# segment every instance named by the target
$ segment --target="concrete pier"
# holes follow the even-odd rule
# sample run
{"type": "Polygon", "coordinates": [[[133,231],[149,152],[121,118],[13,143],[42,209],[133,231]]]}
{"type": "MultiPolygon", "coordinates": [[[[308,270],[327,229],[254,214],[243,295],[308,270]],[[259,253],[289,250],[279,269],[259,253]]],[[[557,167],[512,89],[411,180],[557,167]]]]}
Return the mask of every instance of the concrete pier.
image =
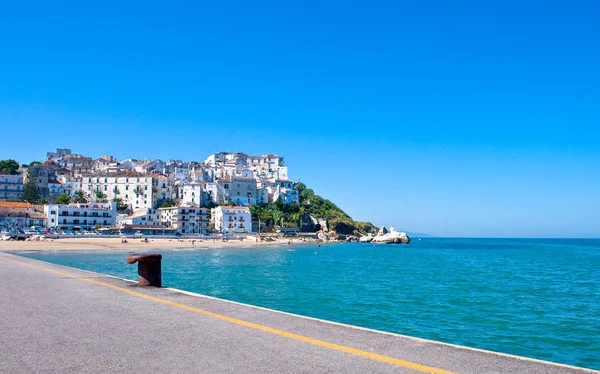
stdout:
{"type": "Polygon", "coordinates": [[[131,373],[143,372],[196,373],[506,373],[582,373],[595,371],[457,346],[326,322],[164,288],[139,287],[134,283],[100,274],[77,270],[4,253],[0,253],[0,373],[88,373],[108,372],[131,373]]]}

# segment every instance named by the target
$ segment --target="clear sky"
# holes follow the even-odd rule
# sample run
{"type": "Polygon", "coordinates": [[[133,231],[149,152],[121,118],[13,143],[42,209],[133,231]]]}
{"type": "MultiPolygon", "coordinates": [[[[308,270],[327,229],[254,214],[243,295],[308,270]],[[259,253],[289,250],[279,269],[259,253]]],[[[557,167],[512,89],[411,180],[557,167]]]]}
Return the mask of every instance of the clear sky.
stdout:
{"type": "Polygon", "coordinates": [[[596,1],[253,1],[99,1],[4,1],[0,6],[0,159],[14,158],[22,163],[44,158],[46,151],[63,146],[98,158],[103,152],[118,157],[202,160],[215,151],[282,154],[291,174],[359,219],[404,230],[450,236],[535,237],[600,237],[600,2],[596,1]]]}

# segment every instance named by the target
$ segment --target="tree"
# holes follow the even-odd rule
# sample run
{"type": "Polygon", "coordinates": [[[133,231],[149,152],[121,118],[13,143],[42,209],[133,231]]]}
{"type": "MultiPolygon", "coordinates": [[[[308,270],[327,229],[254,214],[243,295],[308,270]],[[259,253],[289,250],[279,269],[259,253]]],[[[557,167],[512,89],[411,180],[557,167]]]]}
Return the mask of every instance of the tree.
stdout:
{"type": "Polygon", "coordinates": [[[88,201],[85,194],[82,190],[78,190],[80,191],[76,191],[74,195],[75,195],[73,200],[74,200],[75,203],[87,203],[88,201]]]}
{"type": "Polygon", "coordinates": [[[123,201],[121,198],[115,197],[113,200],[113,202],[117,204],[117,210],[120,211],[124,211],[128,209],[128,205],[123,203],[123,201]]]}
{"type": "Polygon", "coordinates": [[[39,161],[33,161],[28,165],[29,167],[40,164],[42,163],[39,161]]]}
{"type": "Polygon", "coordinates": [[[70,202],[70,198],[66,193],[65,195],[64,193],[59,196],[58,197],[56,201],[57,204],[67,204],[70,202]]]}
{"type": "Polygon", "coordinates": [[[12,159],[7,159],[9,160],[0,160],[0,174],[3,174],[18,175],[19,165],[16,161],[12,159]]]}
{"type": "Polygon", "coordinates": [[[45,204],[49,204],[49,201],[46,199],[42,199],[40,202],[40,204],[47,205],[45,204]]]}
{"type": "Polygon", "coordinates": [[[96,193],[96,197],[98,202],[106,202],[106,200],[107,196],[102,192],[101,191],[97,191],[96,193]]]}
{"type": "Polygon", "coordinates": [[[30,170],[27,173],[27,180],[24,186],[22,198],[23,200],[33,204],[37,203],[40,198],[36,180],[32,176],[30,170]]]}

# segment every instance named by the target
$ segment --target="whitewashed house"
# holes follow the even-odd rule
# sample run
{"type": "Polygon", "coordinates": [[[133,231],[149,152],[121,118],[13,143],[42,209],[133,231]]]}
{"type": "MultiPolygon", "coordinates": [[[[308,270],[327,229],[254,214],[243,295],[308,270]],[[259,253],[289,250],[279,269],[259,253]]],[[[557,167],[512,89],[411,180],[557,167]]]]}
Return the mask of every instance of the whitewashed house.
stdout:
{"type": "Polygon", "coordinates": [[[48,204],[44,206],[44,212],[46,216],[46,227],[50,229],[65,230],[93,230],[98,226],[114,226],[117,212],[117,208],[116,203],[92,203],[78,204],[73,203],[69,204],[48,204]]]}
{"type": "Polygon", "coordinates": [[[214,225],[216,231],[227,234],[252,233],[251,214],[249,208],[240,206],[229,207],[225,206],[220,206],[211,210],[211,219],[214,225]]]}
{"type": "Polygon", "coordinates": [[[189,206],[183,205],[178,206],[161,208],[157,209],[161,212],[161,224],[166,227],[175,228],[179,232],[183,234],[200,234],[204,235],[208,233],[210,226],[208,215],[208,209],[198,207],[194,205],[189,206]]]}
{"type": "Polygon", "coordinates": [[[188,183],[183,186],[182,205],[192,205],[201,206],[203,203],[203,198],[202,183],[188,183]]]}
{"type": "Polygon", "coordinates": [[[126,217],[122,218],[121,222],[125,225],[146,226],[156,226],[161,225],[161,211],[158,209],[151,209],[141,209],[134,212],[130,215],[126,217]]]}
{"type": "Polygon", "coordinates": [[[157,208],[163,200],[163,196],[167,196],[168,187],[166,183],[164,190],[160,184],[161,193],[159,193],[159,178],[151,176],[144,176],[128,173],[127,174],[118,176],[110,174],[101,176],[95,175],[89,175],[82,177],[82,189],[91,201],[95,201],[99,191],[106,196],[106,201],[113,201],[114,198],[120,198],[131,210],[135,210],[151,208],[157,208]],[[164,191],[165,195],[161,195],[162,191],[164,191]]]}

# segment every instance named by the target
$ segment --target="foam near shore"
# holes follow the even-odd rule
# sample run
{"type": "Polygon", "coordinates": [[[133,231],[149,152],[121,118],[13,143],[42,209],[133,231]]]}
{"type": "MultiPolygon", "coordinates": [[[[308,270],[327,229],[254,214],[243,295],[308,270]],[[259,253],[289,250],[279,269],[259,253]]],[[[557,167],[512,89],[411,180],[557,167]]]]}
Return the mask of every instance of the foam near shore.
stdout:
{"type": "MultiPolygon", "coordinates": [[[[264,242],[258,241],[254,238],[248,238],[241,240],[231,240],[225,241],[208,239],[210,240],[186,239],[167,239],[157,238],[149,239],[147,243],[139,239],[128,239],[128,243],[121,243],[121,238],[77,238],[49,239],[42,241],[0,241],[0,251],[75,251],[98,250],[140,250],[193,248],[204,249],[231,247],[257,247],[287,245],[288,239],[269,242],[264,242]]],[[[289,243],[297,245],[306,243],[301,240],[291,239],[289,243]]]]}

